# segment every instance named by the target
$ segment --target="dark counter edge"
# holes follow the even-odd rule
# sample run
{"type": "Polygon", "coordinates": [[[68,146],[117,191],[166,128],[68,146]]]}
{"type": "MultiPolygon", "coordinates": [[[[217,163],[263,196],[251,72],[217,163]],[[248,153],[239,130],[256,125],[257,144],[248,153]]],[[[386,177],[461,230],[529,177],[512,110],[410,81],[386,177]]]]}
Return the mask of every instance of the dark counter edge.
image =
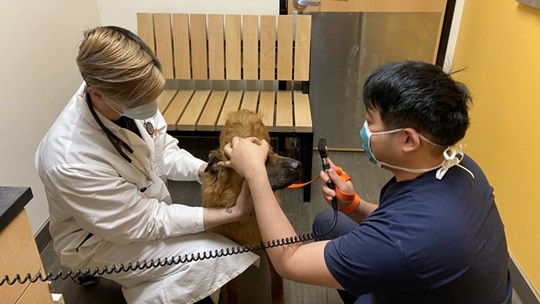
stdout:
{"type": "MultiPolygon", "coordinates": [[[[17,191],[21,192],[16,199],[11,202],[7,202],[8,206],[0,215],[0,232],[2,232],[14,219],[24,208],[30,201],[33,197],[32,193],[31,188],[27,187],[6,187],[2,186],[0,189],[0,199],[5,199],[3,192],[13,192],[17,191]]],[[[5,202],[0,202],[2,204],[5,202]]]]}

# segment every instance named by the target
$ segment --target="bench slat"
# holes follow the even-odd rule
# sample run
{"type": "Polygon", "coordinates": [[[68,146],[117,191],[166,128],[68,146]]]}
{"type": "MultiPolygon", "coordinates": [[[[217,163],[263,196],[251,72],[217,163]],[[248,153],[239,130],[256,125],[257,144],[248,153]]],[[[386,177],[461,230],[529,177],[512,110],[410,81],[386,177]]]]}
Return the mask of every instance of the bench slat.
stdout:
{"type": "Polygon", "coordinates": [[[175,79],[191,79],[190,51],[189,44],[189,20],[187,14],[173,14],[172,17],[173,39],[174,53],[174,57],[175,79]]]}
{"type": "Polygon", "coordinates": [[[209,98],[197,124],[197,130],[206,131],[214,131],[220,113],[227,93],[226,91],[221,91],[213,90],[209,98]]]}
{"type": "Polygon", "coordinates": [[[243,97],[241,107],[241,109],[245,109],[257,113],[257,106],[259,98],[259,91],[245,91],[243,97]]]}
{"type": "Polygon", "coordinates": [[[225,43],[226,53],[226,68],[225,66],[226,74],[226,79],[235,80],[241,80],[241,19],[240,15],[226,15],[225,20],[225,27],[226,39],[225,43]]]}
{"type": "Polygon", "coordinates": [[[300,81],[309,81],[310,54],[311,34],[311,20],[310,16],[301,15],[297,15],[296,22],[296,38],[294,50],[294,79],[300,81]]]}
{"type": "Polygon", "coordinates": [[[275,16],[260,16],[260,80],[275,80],[276,48],[275,49],[276,39],[276,20],[275,16]]]}
{"type": "Polygon", "coordinates": [[[301,92],[295,91],[293,96],[294,98],[294,107],[295,127],[295,131],[303,133],[309,132],[313,132],[313,128],[312,124],[311,113],[308,95],[301,92]]]}
{"type": "Polygon", "coordinates": [[[292,112],[292,95],[290,91],[278,91],[277,93],[276,114],[275,131],[282,132],[290,132],[294,131],[293,119],[292,112]]]}
{"type": "Polygon", "coordinates": [[[287,16],[280,15],[278,18],[278,46],[277,69],[277,79],[282,80],[292,80],[292,70],[293,66],[292,62],[293,56],[292,50],[293,46],[293,16],[287,16]]]}
{"type": "Polygon", "coordinates": [[[259,48],[258,44],[259,40],[258,35],[259,24],[258,17],[253,15],[243,15],[243,28],[242,32],[243,34],[243,79],[250,80],[258,80],[259,78],[258,70],[259,66],[259,48]]]}
{"type": "Polygon", "coordinates": [[[162,113],[164,113],[168,107],[170,103],[176,94],[178,90],[164,90],[157,99],[158,105],[158,110],[162,113]]]}
{"type": "Polygon", "coordinates": [[[242,98],[243,92],[241,91],[229,91],[228,93],[225,101],[219,118],[216,124],[216,130],[221,130],[225,123],[228,115],[231,112],[236,111],[239,109],[242,98]]]}
{"type": "Polygon", "coordinates": [[[206,15],[200,14],[191,14],[190,17],[191,48],[191,54],[192,62],[191,66],[193,79],[208,79],[207,53],[206,22],[206,15]]]}
{"type": "Polygon", "coordinates": [[[162,70],[163,76],[167,79],[174,78],[173,65],[172,43],[171,30],[170,14],[164,13],[155,13],[154,16],[154,27],[156,43],[156,54],[159,59],[162,66],[162,70]]]}
{"type": "Polygon", "coordinates": [[[151,13],[137,13],[137,26],[138,36],[149,46],[151,50],[155,53],[155,39],[154,35],[153,16],[151,13]]]}
{"type": "Polygon", "coordinates": [[[163,114],[165,120],[168,126],[167,130],[177,130],[177,123],[179,119],[184,111],[192,96],[194,91],[192,90],[179,90],[170,103],[166,110],[163,114]]]}
{"type": "Polygon", "coordinates": [[[209,71],[209,79],[216,80],[221,80],[225,79],[225,66],[224,59],[225,61],[224,46],[224,20],[223,15],[210,14],[212,15],[208,15],[208,49],[209,71]]]}
{"type": "Polygon", "coordinates": [[[260,99],[259,103],[258,112],[261,116],[263,123],[268,127],[269,131],[273,131],[274,121],[274,117],[275,91],[260,91],[260,99]]]}
{"type": "Polygon", "coordinates": [[[182,130],[191,131],[196,130],[196,125],[201,113],[204,108],[209,96],[211,92],[210,90],[196,90],[192,97],[190,101],[182,115],[179,120],[177,124],[177,130],[182,130]]]}

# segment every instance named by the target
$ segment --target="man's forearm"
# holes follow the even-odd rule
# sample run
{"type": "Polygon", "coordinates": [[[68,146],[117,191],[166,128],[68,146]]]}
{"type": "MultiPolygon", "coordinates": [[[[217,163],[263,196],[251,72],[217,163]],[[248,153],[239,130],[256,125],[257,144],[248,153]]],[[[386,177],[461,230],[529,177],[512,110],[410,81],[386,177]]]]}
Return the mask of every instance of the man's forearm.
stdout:
{"type": "Polygon", "coordinates": [[[376,209],[379,208],[377,204],[370,203],[366,201],[362,200],[361,200],[359,205],[358,206],[354,211],[349,214],[346,215],[353,220],[358,223],[360,223],[367,217],[376,209]]]}

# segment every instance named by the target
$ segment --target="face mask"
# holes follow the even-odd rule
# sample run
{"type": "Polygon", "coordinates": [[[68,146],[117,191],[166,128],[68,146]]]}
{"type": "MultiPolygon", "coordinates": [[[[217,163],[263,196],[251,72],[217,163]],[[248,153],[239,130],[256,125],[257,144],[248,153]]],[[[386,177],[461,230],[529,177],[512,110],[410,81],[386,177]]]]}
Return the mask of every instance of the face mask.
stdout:
{"type": "Polygon", "coordinates": [[[157,99],[137,107],[133,108],[124,109],[123,117],[124,116],[134,119],[138,119],[143,120],[148,119],[156,115],[157,111],[157,99]]]}
{"type": "MultiPolygon", "coordinates": [[[[464,147],[460,144],[457,146],[448,146],[446,150],[443,153],[444,159],[442,163],[436,167],[425,169],[412,169],[395,166],[382,162],[376,159],[371,150],[370,143],[371,137],[375,135],[392,134],[403,130],[403,128],[379,132],[372,132],[370,131],[366,121],[360,131],[360,136],[363,140],[363,144],[362,146],[369,160],[381,168],[383,164],[388,167],[414,173],[424,173],[439,168],[434,176],[439,180],[441,180],[451,167],[458,166],[470,174],[474,179],[474,174],[465,167],[459,164],[463,158],[464,155],[462,151],[464,147]]],[[[432,142],[422,135],[418,134],[421,139],[432,145],[441,147],[441,145],[432,142]]]]}
{"type": "Polygon", "coordinates": [[[371,137],[374,135],[392,134],[400,131],[404,128],[387,131],[378,132],[374,132],[376,133],[371,132],[368,126],[366,121],[360,131],[360,138],[361,136],[363,142],[362,147],[364,150],[370,162],[374,163],[380,167],[381,162],[380,161],[376,159],[371,150],[370,143],[371,137]]]}
{"type": "MultiPolygon", "coordinates": [[[[128,118],[144,120],[153,117],[157,112],[157,99],[150,102],[137,107],[132,108],[128,108],[122,107],[124,112],[119,112],[107,99],[103,99],[109,106],[112,109],[117,113],[122,116],[128,117],[128,118]]],[[[115,102],[114,105],[119,106],[115,102]]]]}
{"type": "MultiPolygon", "coordinates": [[[[379,132],[371,132],[366,121],[360,131],[360,136],[363,140],[363,144],[362,146],[370,162],[375,163],[378,167],[382,167],[382,165],[392,168],[404,171],[415,173],[424,173],[435,169],[441,167],[441,165],[432,168],[420,169],[412,169],[391,165],[377,160],[373,153],[371,149],[371,145],[370,141],[372,136],[377,135],[392,134],[403,130],[405,128],[402,128],[391,130],[379,132]]],[[[423,136],[419,135],[421,138],[431,144],[436,145],[423,136]]]]}

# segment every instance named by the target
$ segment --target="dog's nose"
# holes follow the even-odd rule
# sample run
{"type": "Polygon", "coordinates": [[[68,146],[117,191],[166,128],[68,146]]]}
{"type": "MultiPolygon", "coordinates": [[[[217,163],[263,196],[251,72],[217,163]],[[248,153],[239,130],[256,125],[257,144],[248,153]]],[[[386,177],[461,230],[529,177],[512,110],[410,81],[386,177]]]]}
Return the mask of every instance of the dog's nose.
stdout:
{"type": "Polygon", "coordinates": [[[297,171],[301,170],[301,162],[295,160],[290,163],[290,167],[293,171],[297,171]]]}

